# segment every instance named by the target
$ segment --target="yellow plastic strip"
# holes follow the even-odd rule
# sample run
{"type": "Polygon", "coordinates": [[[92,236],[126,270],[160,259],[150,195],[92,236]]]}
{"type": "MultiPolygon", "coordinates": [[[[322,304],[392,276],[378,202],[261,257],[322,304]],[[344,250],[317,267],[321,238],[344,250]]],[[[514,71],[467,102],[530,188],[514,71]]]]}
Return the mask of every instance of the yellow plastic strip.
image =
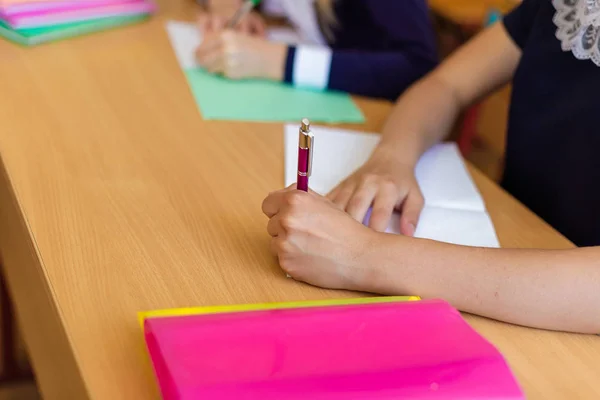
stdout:
{"type": "Polygon", "coordinates": [[[305,301],[274,303],[247,304],[235,305],[210,306],[168,309],[139,312],[138,317],[139,322],[143,330],[144,320],[148,318],[198,315],[234,312],[280,309],[299,308],[327,306],[369,304],[398,302],[407,301],[417,301],[421,298],[417,296],[391,296],[387,297],[376,297],[358,298],[336,299],[309,301],[305,301]]]}

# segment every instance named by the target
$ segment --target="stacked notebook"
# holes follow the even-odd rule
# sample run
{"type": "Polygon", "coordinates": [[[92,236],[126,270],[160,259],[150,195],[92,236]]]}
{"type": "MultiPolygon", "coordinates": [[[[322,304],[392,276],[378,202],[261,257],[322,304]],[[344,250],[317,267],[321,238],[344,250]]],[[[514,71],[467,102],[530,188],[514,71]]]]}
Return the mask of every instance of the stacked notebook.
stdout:
{"type": "Polygon", "coordinates": [[[34,45],[42,43],[130,24],[146,19],[154,11],[155,6],[152,0],[0,0],[0,35],[8,39],[23,45],[34,45]]]}
{"type": "Polygon", "coordinates": [[[459,312],[443,301],[387,297],[317,302],[178,310],[141,314],[147,347],[164,400],[205,399],[315,400],[346,399],[504,399],[524,399],[523,394],[501,354],[465,322],[459,312]]]}

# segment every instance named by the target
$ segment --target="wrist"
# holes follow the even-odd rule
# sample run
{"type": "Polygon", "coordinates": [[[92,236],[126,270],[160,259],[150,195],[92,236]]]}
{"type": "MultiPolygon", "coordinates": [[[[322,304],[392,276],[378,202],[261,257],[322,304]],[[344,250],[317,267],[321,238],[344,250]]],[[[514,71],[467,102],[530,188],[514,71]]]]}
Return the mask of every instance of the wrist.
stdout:
{"type": "Polygon", "coordinates": [[[368,271],[365,275],[363,286],[360,290],[387,295],[414,295],[426,298],[443,298],[461,309],[467,309],[472,300],[468,298],[477,286],[476,272],[482,270],[480,265],[489,265],[489,257],[492,252],[486,249],[458,246],[429,240],[413,238],[399,235],[381,234],[381,239],[371,244],[369,251],[374,254],[370,264],[364,264],[368,271]]]}
{"type": "Polygon", "coordinates": [[[417,145],[411,140],[403,138],[394,138],[386,139],[384,136],[374,151],[371,157],[390,161],[410,167],[414,169],[422,154],[417,145]]]}
{"type": "Polygon", "coordinates": [[[407,169],[414,170],[420,156],[413,155],[403,149],[401,143],[381,142],[374,150],[369,159],[370,162],[375,162],[378,164],[382,164],[389,165],[392,170],[407,169]]]}
{"type": "Polygon", "coordinates": [[[269,50],[270,56],[266,58],[268,60],[266,68],[267,78],[274,81],[281,82],[284,78],[286,57],[287,53],[287,45],[280,43],[269,43],[269,50]]]}
{"type": "Polygon", "coordinates": [[[427,260],[429,251],[435,252],[433,248],[437,243],[426,240],[397,235],[375,232],[376,239],[372,240],[368,245],[362,261],[364,269],[364,274],[361,286],[358,290],[387,295],[421,295],[423,289],[422,280],[430,281],[431,277],[427,278],[427,269],[432,263],[427,260]]]}
{"type": "Polygon", "coordinates": [[[385,283],[389,278],[389,270],[390,266],[387,259],[387,255],[392,251],[393,244],[388,240],[392,235],[387,234],[375,231],[365,227],[365,233],[360,240],[361,245],[357,254],[354,255],[357,273],[351,277],[349,290],[383,294],[390,294],[388,284],[385,283]]]}

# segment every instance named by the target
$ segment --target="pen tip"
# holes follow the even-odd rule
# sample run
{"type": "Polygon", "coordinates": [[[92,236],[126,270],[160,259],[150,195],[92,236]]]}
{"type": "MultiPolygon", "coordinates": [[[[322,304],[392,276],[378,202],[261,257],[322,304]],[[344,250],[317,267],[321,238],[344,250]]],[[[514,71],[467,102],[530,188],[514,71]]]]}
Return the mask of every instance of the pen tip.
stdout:
{"type": "Polygon", "coordinates": [[[303,118],[301,122],[301,130],[307,132],[310,130],[310,122],[307,118],[303,118]]]}

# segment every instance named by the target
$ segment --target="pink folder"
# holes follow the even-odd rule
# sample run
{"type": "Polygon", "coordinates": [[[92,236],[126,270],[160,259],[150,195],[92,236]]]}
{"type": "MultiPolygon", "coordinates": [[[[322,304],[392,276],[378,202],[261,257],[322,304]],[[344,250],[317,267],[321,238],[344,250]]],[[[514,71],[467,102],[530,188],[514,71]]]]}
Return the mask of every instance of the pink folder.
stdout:
{"type": "Polygon", "coordinates": [[[266,310],[200,315],[146,318],[144,324],[146,342],[164,399],[221,399],[226,400],[259,399],[263,400],[306,399],[316,400],[343,399],[524,399],[523,394],[500,353],[468,325],[457,311],[444,301],[400,302],[266,310]]]}
{"type": "Polygon", "coordinates": [[[86,1],[79,3],[62,3],[53,8],[46,8],[42,7],[28,10],[14,11],[14,9],[0,10],[0,18],[15,29],[50,26],[60,24],[84,21],[94,19],[119,16],[133,15],[153,12],[155,8],[154,3],[148,0],[107,0],[98,2],[90,1],[86,1]]]}
{"type": "Polygon", "coordinates": [[[0,0],[0,11],[5,15],[10,15],[34,12],[49,11],[55,11],[73,8],[86,8],[95,7],[112,4],[122,3],[124,0],[60,0],[41,2],[30,2],[19,4],[8,4],[2,5],[2,0],[0,0]]]}

